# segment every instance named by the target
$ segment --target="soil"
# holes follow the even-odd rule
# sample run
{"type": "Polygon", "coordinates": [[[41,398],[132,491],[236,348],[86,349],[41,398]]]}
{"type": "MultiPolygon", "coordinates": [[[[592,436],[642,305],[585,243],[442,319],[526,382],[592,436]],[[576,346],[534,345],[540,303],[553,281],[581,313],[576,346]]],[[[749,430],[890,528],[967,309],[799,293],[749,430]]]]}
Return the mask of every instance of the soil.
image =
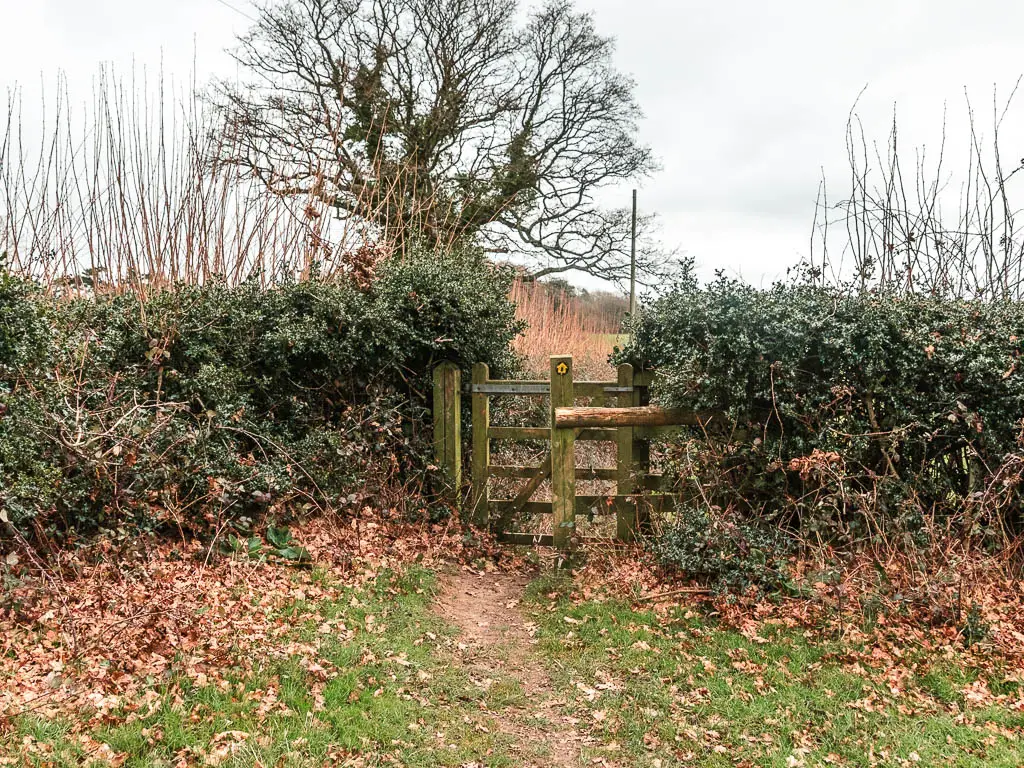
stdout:
{"type": "Polygon", "coordinates": [[[440,616],[460,630],[455,654],[475,679],[495,679],[502,675],[512,675],[522,687],[524,705],[504,707],[490,713],[505,734],[513,736],[522,766],[583,766],[581,752],[588,739],[576,728],[578,721],[564,713],[564,701],[559,699],[535,649],[535,626],[526,618],[521,605],[525,589],[531,579],[527,575],[502,573],[477,574],[472,572],[461,571],[444,577],[436,609],[440,616]]]}

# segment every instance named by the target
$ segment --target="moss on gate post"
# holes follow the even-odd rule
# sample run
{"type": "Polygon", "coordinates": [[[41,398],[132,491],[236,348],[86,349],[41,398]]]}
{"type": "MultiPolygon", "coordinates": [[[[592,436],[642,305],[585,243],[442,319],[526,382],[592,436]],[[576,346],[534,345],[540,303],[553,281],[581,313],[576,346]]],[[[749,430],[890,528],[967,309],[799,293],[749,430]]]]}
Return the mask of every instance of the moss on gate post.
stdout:
{"type": "Polygon", "coordinates": [[[455,507],[459,509],[462,483],[461,434],[460,416],[461,410],[461,372],[456,364],[448,362],[435,367],[433,379],[433,430],[435,463],[444,471],[446,483],[450,484],[445,489],[445,496],[455,507]]]}
{"type": "MultiPolygon", "coordinates": [[[[474,525],[483,528],[489,524],[488,476],[490,459],[490,440],[489,436],[490,422],[489,399],[486,393],[474,391],[471,396],[472,400],[472,463],[471,518],[474,525]]],[[[483,385],[487,383],[489,376],[489,369],[486,364],[478,363],[473,367],[472,384],[483,385]]]]}
{"type": "Polygon", "coordinates": [[[571,428],[558,428],[555,419],[555,408],[572,407],[574,403],[573,370],[572,356],[550,356],[551,419],[553,544],[556,550],[556,569],[571,567],[572,546],[575,540],[575,467],[574,451],[575,430],[571,428]]]}

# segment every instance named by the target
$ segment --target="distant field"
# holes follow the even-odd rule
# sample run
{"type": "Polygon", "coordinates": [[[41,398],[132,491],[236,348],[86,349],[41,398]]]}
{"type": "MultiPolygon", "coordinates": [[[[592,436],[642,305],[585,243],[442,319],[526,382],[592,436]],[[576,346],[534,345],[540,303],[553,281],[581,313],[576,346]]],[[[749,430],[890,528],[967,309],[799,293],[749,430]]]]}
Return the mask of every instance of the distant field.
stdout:
{"type": "Polygon", "coordinates": [[[528,324],[526,331],[514,344],[515,348],[525,359],[528,372],[533,375],[547,375],[549,357],[555,354],[572,354],[578,374],[583,377],[612,376],[615,370],[607,361],[615,346],[622,344],[627,336],[617,332],[623,315],[624,299],[614,294],[576,296],[541,283],[520,283],[514,286],[511,297],[517,306],[517,316],[528,324]]]}
{"type": "Polygon", "coordinates": [[[617,346],[621,347],[629,340],[629,334],[619,333],[603,333],[597,334],[603,342],[611,347],[617,346]]]}

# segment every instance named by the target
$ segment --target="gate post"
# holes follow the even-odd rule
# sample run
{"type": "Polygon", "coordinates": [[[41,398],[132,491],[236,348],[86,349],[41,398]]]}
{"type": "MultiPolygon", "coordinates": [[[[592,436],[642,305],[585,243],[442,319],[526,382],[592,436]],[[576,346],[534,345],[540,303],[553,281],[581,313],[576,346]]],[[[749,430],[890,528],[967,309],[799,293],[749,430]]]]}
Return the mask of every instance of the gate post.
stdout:
{"type": "MultiPolygon", "coordinates": [[[[472,458],[471,467],[472,479],[471,502],[471,519],[474,525],[483,528],[489,523],[488,475],[490,459],[489,420],[489,399],[486,393],[474,391],[471,396],[472,408],[472,458]]],[[[473,366],[472,381],[473,385],[486,384],[489,377],[489,367],[483,363],[478,363],[473,366]]]]}
{"type": "MultiPolygon", "coordinates": [[[[651,440],[649,436],[637,439],[635,429],[631,431],[634,437],[631,456],[633,464],[632,470],[640,482],[639,487],[635,489],[633,493],[642,493],[646,487],[643,481],[651,471],[651,440]]],[[[650,509],[649,498],[634,497],[633,509],[635,517],[633,525],[635,532],[650,533],[650,509]]],[[[634,385],[634,391],[632,395],[632,406],[646,406],[650,404],[650,390],[647,384],[640,386],[634,385]]]]}
{"type": "MultiPolygon", "coordinates": [[[[618,540],[625,542],[635,542],[636,534],[637,502],[635,498],[636,490],[634,459],[634,431],[632,427],[618,427],[616,432],[617,442],[617,483],[616,492],[618,496],[616,510],[616,535],[618,540]]],[[[618,403],[620,407],[629,407],[634,405],[634,393],[632,389],[634,385],[634,374],[632,364],[623,364],[618,367],[617,383],[620,388],[630,388],[630,392],[619,392],[618,403]]]]}
{"type": "Polygon", "coordinates": [[[462,477],[460,412],[461,404],[461,373],[457,365],[446,361],[434,369],[433,416],[433,431],[435,463],[446,472],[446,481],[452,484],[446,494],[451,502],[458,508],[460,504],[462,477]]]}
{"type": "Polygon", "coordinates": [[[571,564],[571,551],[575,536],[575,467],[574,450],[575,430],[571,428],[557,428],[555,418],[555,408],[574,406],[573,367],[572,355],[550,356],[550,380],[552,487],[552,506],[553,544],[556,550],[556,568],[563,568],[571,564]]]}

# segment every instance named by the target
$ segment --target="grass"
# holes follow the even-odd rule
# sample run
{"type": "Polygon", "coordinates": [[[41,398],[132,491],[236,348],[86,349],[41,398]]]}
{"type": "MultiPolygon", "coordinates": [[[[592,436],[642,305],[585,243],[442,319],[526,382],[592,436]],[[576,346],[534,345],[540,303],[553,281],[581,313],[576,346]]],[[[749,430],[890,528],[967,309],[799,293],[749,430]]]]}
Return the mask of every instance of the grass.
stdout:
{"type": "MultiPolygon", "coordinates": [[[[539,627],[537,652],[548,667],[555,695],[588,738],[583,764],[654,767],[781,766],[1020,766],[1024,711],[995,702],[992,696],[1020,697],[1020,670],[968,663],[956,648],[864,646],[779,623],[767,623],[742,631],[718,624],[713,616],[681,607],[665,612],[644,611],[620,602],[570,601],[571,582],[540,579],[530,586],[527,597],[539,627]],[[981,689],[991,694],[976,700],[970,693],[981,689]]],[[[414,566],[401,573],[386,571],[365,585],[348,587],[329,601],[293,600],[275,618],[292,631],[248,672],[230,673],[214,684],[181,672],[151,682],[146,694],[133,710],[104,713],[98,700],[73,720],[27,715],[17,718],[0,743],[0,765],[69,766],[87,763],[133,766],[219,765],[230,766],[396,765],[409,766],[514,766],[540,745],[520,745],[501,729],[501,710],[532,707],[514,670],[534,660],[508,657],[503,645],[492,649],[486,681],[467,668],[451,650],[458,639],[430,610],[436,580],[431,572],[414,566]]]]}
{"type": "Polygon", "coordinates": [[[499,732],[488,713],[522,700],[518,682],[499,677],[488,691],[475,684],[461,667],[449,663],[446,647],[452,633],[428,610],[434,577],[426,570],[412,570],[401,576],[388,573],[366,588],[349,590],[344,599],[309,607],[300,600],[280,615],[282,621],[314,612],[323,620],[319,623],[307,621],[296,626],[291,645],[274,649],[255,673],[230,677],[219,685],[201,685],[183,677],[153,682],[149,705],[110,728],[88,711],[81,714],[91,725],[83,731],[70,722],[27,716],[20,718],[0,756],[13,759],[20,753],[30,766],[73,766],[90,759],[129,766],[169,766],[179,764],[291,766],[320,765],[359,754],[379,762],[410,766],[462,766],[486,754],[493,766],[514,765],[508,751],[509,738],[499,732]],[[315,664],[302,661],[309,656],[289,651],[310,645],[317,647],[315,664]]]}
{"type": "MultiPolygon", "coordinates": [[[[1016,686],[1014,672],[963,667],[953,651],[927,654],[907,647],[898,664],[870,667],[874,649],[817,638],[795,629],[774,627],[762,630],[764,637],[717,626],[712,621],[681,609],[665,617],[617,603],[572,603],[556,598],[555,608],[538,612],[541,646],[557,684],[570,696],[570,706],[599,743],[589,757],[627,760],[629,765],[770,766],[839,765],[1020,766],[1024,712],[969,701],[963,689],[980,680],[992,691],[1016,686]]],[[[533,588],[534,600],[545,601],[553,585],[541,582],[533,588]]]]}

